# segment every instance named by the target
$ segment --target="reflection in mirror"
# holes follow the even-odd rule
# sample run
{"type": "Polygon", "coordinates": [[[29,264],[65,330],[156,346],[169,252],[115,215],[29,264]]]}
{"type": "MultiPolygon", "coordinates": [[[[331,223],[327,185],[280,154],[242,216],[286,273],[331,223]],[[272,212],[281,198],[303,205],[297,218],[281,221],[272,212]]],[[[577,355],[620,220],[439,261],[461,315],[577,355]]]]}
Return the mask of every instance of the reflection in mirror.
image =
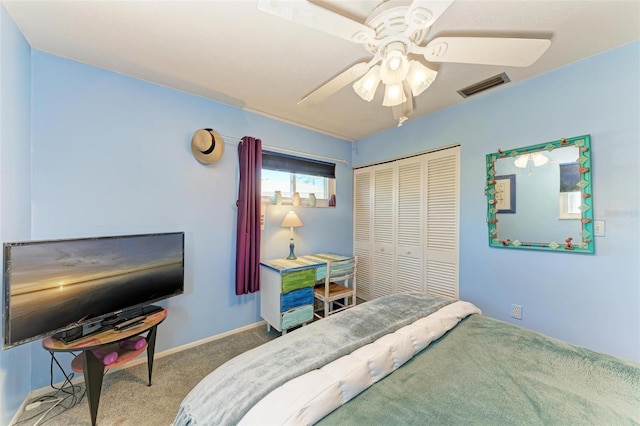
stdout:
{"type": "Polygon", "coordinates": [[[586,135],[507,151],[500,151],[487,155],[487,186],[489,238],[489,246],[573,252],[594,253],[591,180],[590,137],[586,135]]]}

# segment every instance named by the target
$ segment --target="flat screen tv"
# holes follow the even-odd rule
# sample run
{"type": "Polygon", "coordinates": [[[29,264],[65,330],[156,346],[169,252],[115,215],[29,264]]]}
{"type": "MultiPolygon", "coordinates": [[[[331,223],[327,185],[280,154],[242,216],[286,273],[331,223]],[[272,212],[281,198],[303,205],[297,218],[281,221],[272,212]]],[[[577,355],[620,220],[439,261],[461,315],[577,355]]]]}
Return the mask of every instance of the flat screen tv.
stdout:
{"type": "Polygon", "coordinates": [[[3,299],[3,350],[54,334],[93,326],[109,318],[144,307],[152,303],[184,293],[184,232],[42,241],[8,242],[3,244],[4,262],[3,299]]]}

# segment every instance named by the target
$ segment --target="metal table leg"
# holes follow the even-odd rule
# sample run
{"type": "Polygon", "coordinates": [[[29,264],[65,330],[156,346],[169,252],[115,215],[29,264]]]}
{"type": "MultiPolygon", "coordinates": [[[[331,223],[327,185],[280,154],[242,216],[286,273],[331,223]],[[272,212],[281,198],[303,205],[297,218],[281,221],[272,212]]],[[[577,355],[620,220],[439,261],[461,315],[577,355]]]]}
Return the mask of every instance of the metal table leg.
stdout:
{"type": "Polygon", "coordinates": [[[147,355],[148,377],[148,386],[151,386],[152,382],[152,374],[154,357],[157,326],[151,328],[147,337],[148,342],[147,343],[147,355]]]}
{"type": "Polygon", "coordinates": [[[91,350],[84,350],[84,363],[83,367],[85,384],[91,419],[91,424],[95,426],[100,397],[104,371],[104,365],[102,361],[96,357],[91,350]]]}

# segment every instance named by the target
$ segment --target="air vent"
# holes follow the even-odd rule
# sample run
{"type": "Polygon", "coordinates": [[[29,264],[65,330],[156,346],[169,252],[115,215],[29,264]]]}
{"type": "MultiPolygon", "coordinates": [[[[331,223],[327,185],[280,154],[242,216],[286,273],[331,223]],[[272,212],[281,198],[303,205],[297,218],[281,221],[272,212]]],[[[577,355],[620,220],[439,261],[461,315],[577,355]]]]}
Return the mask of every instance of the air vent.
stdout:
{"type": "Polygon", "coordinates": [[[500,85],[506,83],[510,82],[509,77],[504,72],[500,74],[482,81],[457,91],[464,99],[470,96],[481,92],[500,85]]]}

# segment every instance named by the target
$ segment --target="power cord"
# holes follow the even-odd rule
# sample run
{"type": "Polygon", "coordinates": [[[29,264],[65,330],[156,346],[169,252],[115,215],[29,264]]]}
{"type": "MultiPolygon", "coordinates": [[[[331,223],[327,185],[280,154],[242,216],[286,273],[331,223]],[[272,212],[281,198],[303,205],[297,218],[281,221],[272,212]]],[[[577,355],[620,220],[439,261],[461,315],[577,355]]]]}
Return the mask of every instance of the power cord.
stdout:
{"type": "Polygon", "coordinates": [[[59,398],[48,402],[55,402],[36,422],[33,426],[38,426],[49,413],[65,399],[63,398],[59,398]]]}
{"type": "MultiPolygon", "coordinates": [[[[58,361],[53,352],[50,352],[51,357],[50,368],[50,387],[56,391],[51,394],[44,395],[33,400],[25,407],[25,411],[29,411],[38,410],[34,414],[24,419],[17,421],[16,424],[20,424],[31,421],[40,415],[40,417],[33,426],[39,425],[52,419],[80,403],[87,390],[81,385],[76,385],[72,383],[74,373],[68,374],[58,361]],[[65,379],[60,387],[53,384],[54,362],[58,367],[65,379]],[[45,409],[36,410],[44,404],[50,404],[54,404],[45,409]],[[51,412],[57,407],[62,407],[60,411],[50,416],[51,412]]],[[[70,353],[74,357],[77,355],[70,353]]]]}

